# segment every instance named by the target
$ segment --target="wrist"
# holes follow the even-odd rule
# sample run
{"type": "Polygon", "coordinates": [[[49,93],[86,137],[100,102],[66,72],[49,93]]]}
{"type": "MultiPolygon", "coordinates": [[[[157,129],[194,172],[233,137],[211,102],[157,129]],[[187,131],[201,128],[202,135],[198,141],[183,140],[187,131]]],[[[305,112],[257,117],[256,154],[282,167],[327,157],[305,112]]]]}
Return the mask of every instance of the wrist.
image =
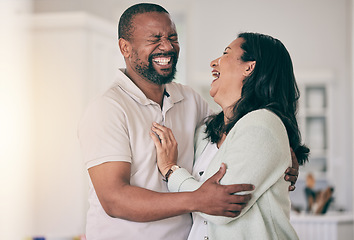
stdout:
{"type": "Polygon", "coordinates": [[[162,168],[163,167],[159,167],[161,174],[165,177],[167,173],[171,168],[171,167],[175,165],[176,164],[167,164],[167,165],[162,168]]]}
{"type": "Polygon", "coordinates": [[[166,172],[164,175],[166,181],[168,181],[169,178],[173,172],[180,168],[178,165],[172,165],[166,172]]]}

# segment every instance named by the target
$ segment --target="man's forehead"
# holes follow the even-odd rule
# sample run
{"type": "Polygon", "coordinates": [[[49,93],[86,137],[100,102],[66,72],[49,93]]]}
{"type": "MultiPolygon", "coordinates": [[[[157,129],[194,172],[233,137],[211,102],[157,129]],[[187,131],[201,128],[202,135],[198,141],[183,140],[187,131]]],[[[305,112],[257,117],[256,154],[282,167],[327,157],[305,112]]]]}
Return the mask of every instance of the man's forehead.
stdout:
{"type": "Polygon", "coordinates": [[[176,31],[175,29],[175,25],[170,17],[170,15],[166,13],[154,12],[150,12],[146,13],[141,13],[136,15],[132,20],[132,25],[136,28],[142,28],[146,30],[163,30],[176,31]]]}

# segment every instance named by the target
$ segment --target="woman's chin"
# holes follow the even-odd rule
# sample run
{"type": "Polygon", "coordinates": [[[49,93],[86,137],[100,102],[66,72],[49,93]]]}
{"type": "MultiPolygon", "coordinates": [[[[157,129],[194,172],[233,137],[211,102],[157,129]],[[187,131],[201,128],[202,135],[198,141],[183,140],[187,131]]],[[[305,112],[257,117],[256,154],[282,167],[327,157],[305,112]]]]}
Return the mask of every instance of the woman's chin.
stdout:
{"type": "Polygon", "coordinates": [[[217,92],[213,90],[213,89],[212,87],[209,91],[209,95],[213,98],[215,97],[216,93],[217,92]]]}

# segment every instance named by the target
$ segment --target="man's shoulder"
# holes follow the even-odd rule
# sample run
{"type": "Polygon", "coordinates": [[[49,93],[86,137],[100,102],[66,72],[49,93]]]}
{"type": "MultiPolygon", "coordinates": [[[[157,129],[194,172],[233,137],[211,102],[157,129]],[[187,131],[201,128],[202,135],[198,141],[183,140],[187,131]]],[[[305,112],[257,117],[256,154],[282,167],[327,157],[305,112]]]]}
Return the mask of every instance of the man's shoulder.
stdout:
{"type": "Polygon", "coordinates": [[[196,91],[191,87],[180,83],[173,82],[166,85],[167,88],[171,95],[172,94],[179,94],[183,96],[183,98],[188,99],[198,99],[202,100],[202,98],[198,92],[196,91]]]}

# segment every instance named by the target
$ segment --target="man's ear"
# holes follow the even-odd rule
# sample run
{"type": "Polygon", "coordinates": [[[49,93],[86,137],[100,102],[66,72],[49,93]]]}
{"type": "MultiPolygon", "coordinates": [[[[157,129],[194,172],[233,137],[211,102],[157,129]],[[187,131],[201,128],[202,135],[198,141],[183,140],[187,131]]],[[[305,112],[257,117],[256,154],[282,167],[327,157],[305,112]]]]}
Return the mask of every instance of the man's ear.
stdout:
{"type": "Polygon", "coordinates": [[[129,58],[131,53],[131,49],[132,49],[130,42],[122,38],[121,37],[118,41],[119,47],[122,54],[124,58],[129,58]]]}
{"type": "Polygon", "coordinates": [[[244,72],[244,76],[246,76],[246,77],[250,75],[253,71],[255,67],[256,63],[256,61],[250,61],[248,62],[247,63],[247,67],[245,71],[244,72]]]}

